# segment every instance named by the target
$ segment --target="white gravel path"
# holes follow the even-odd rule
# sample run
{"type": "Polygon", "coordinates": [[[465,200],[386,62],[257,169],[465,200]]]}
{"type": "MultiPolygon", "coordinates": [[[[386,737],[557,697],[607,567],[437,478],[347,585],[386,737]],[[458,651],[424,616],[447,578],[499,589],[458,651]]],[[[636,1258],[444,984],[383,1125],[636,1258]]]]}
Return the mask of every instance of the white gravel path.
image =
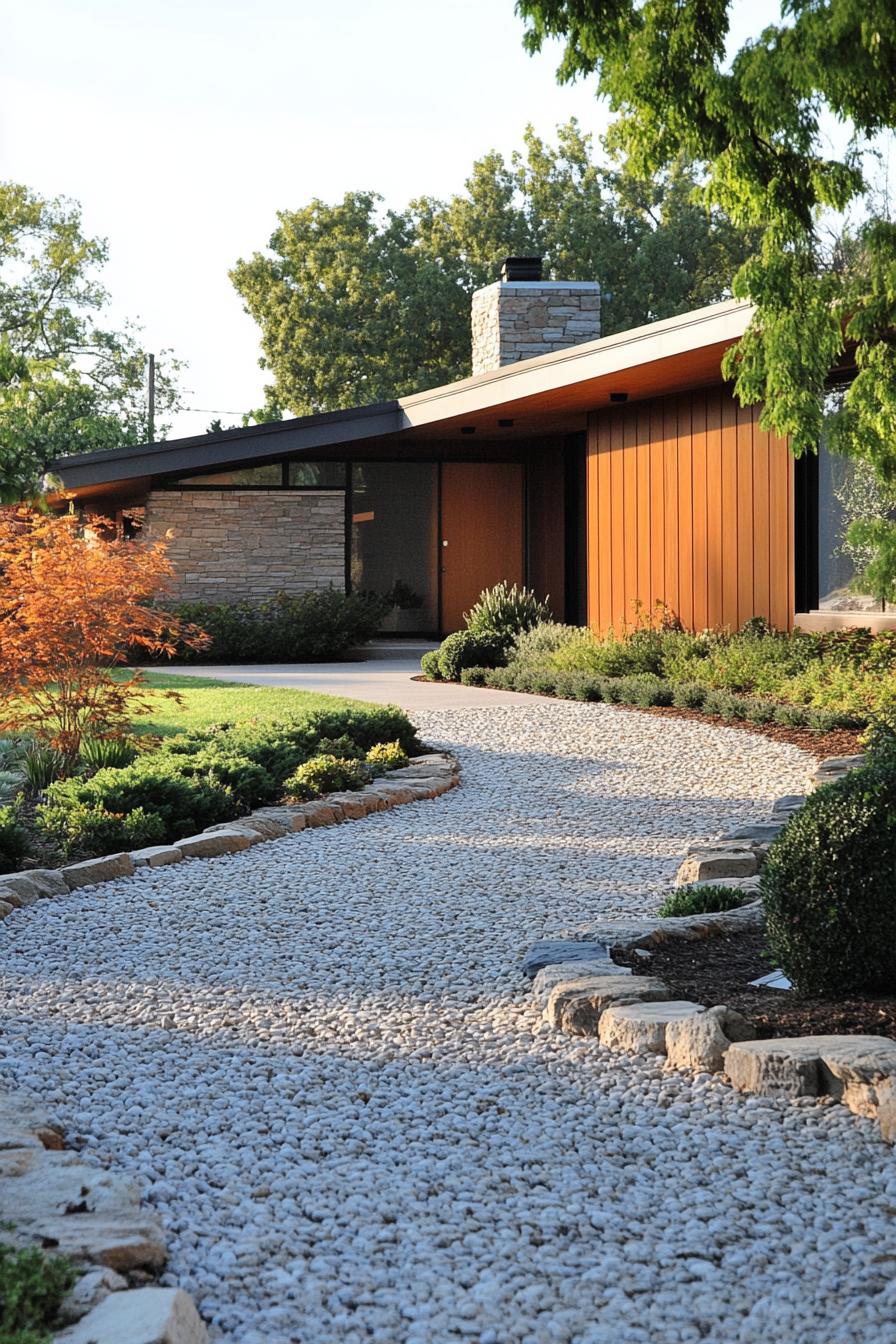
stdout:
{"type": "Polygon", "coordinates": [[[871,1125],[840,1108],[742,1099],[706,1076],[695,1081],[541,1028],[517,966],[535,937],[583,927],[598,914],[655,907],[641,892],[667,883],[685,843],[766,812],[770,797],[799,788],[808,759],[795,749],[744,733],[587,705],[544,704],[447,711],[421,724],[428,739],[459,751],[465,783],[445,798],[257,847],[238,855],[150,871],[18,913],[0,926],[0,965],[5,1007],[0,1060],[2,1078],[42,1091],[92,1153],[138,1174],[172,1234],[171,1276],[195,1292],[216,1339],[234,1344],[685,1344],[896,1344],[896,1162],[871,1125]]]}

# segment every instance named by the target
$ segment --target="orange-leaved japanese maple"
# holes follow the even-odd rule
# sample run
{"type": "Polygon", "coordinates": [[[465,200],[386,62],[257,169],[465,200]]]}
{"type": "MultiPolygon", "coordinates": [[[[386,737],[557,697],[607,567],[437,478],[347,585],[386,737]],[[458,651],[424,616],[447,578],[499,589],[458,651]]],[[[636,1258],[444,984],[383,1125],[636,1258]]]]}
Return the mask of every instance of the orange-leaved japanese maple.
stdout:
{"type": "Polygon", "coordinates": [[[157,604],[171,593],[173,573],[164,542],[147,543],[123,538],[121,528],[101,516],[83,523],[73,514],[51,515],[23,505],[0,509],[0,731],[29,733],[74,760],[84,737],[117,736],[126,732],[134,715],[148,709],[150,692],[139,669],[113,675],[135,652],[156,656],[173,655],[179,647],[202,648],[208,641],[204,633],[157,604]]]}

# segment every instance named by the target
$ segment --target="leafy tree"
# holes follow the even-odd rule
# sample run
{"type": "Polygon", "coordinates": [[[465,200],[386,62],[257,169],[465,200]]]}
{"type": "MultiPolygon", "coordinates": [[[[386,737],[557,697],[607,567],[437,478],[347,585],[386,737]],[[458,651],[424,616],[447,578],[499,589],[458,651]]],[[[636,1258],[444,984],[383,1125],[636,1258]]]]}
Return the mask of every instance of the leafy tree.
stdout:
{"type": "Polygon", "coordinates": [[[121,736],[134,712],[146,708],[144,678],[139,669],[119,678],[112,672],[135,648],[154,654],[173,654],[180,644],[192,649],[208,643],[203,632],[155,604],[170,590],[172,571],[163,542],[151,544],[121,539],[108,519],[94,518],[85,529],[74,514],[50,515],[21,505],[0,511],[0,732],[29,732],[73,761],[84,737],[121,736]]]}
{"type": "MultiPolygon", "coordinates": [[[[108,297],[95,274],[108,258],[106,241],[85,237],[77,204],[64,200],[45,200],[20,184],[0,183],[0,500],[12,501],[32,494],[47,465],[57,456],[139,443],[149,437],[145,355],[135,326],[114,332],[101,324],[108,297]]],[[[180,405],[177,378],[182,365],[166,351],[156,367],[156,414],[159,421],[180,405]]]]}
{"type": "Polygon", "coordinates": [[[475,163],[464,190],[446,201],[425,197],[412,201],[403,211],[384,210],[381,199],[371,192],[349,192],[337,206],[316,200],[298,211],[282,212],[268,251],[238,262],[230,276],[261,331],[262,365],[274,375],[268,396],[298,414],[387,399],[467,376],[470,371],[470,303],[473,290],[496,279],[501,258],[510,254],[543,254],[548,273],[564,279],[600,279],[605,291],[604,330],[608,332],[675,313],[729,293],[731,277],[750,250],[750,236],[735,228],[721,211],[701,208],[690,199],[694,180],[684,160],[677,160],[658,178],[637,182],[594,160],[591,138],[573,121],[559,128],[554,146],[527,129],[523,149],[507,159],[493,151],[475,163]]]}
{"type": "MultiPolygon", "coordinates": [[[[830,428],[832,449],[869,462],[885,484],[896,480],[896,224],[870,193],[867,150],[896,125],[896,11],[891,0],[781,0],[781,21],[758,32],[728,59],[729,0],[518,0],[517,9],[526,22],[525,45],[536,52],[549,37],[566,39],[558,79],[596,76],[597,89],[617,115],[610,136],[634,178],[650,178],[684,155],[707,169],[698,195],[709,208],[721,208],[737,227],[758,231],[757,252],[745,260],[734,281],[734,293],[756,304],[755,316],[744,339],[728,353],[723,368],[743,402],[764,402],[763,425],[789,437],[795,454],[815,450],[822,430],[825,385],[834,364],[849,350],[859,371],[830,428]],[[831,212],[861,211],[846,250],[829,248],[826,227],[831,212]],[[844,128],[849,141],[839,157],[827,149],[827,123],[832,118],[844,128]]],[[[896,523],[855,525],[879,552],[871,568],[878,596],[896,599],[896,523]]]]}

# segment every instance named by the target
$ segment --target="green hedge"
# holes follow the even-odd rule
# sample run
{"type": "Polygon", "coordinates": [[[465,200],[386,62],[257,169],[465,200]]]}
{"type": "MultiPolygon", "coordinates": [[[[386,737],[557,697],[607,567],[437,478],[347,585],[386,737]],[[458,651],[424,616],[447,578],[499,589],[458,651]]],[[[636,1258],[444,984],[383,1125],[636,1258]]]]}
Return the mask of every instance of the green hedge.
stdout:
{"type": "Polygon", "coordinates": [[[179,661],[198,663],[252,663],[329,661],[343,659],[352,649],[367,643],[377,632],[383,619],[393,605],[392,600],[367,592],[346,594],[333,588],[292,596],[282,593],[256,604],[192,602],[180,604],[173,608],[179,616],[200,626],[211,638],[211,646],[207,649],[178,653],[179,661]]]}

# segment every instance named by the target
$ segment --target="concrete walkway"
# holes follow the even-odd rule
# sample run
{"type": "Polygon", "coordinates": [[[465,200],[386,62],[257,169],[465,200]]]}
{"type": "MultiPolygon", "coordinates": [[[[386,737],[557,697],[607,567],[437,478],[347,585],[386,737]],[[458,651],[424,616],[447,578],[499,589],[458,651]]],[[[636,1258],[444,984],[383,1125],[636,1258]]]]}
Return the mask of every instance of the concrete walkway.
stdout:
{"type": "Polygon", "coordinates": [[[413,680],[420,675],[419,657],[398,656],[393,658],[378,657],[356,662],[219,666],[166,666],[165,671],[182,675],[325,693],[381,703],[396,704],[409,712],[531,703],[540,701],[539,697],[451,684],[447,685],[413,680]]]}

